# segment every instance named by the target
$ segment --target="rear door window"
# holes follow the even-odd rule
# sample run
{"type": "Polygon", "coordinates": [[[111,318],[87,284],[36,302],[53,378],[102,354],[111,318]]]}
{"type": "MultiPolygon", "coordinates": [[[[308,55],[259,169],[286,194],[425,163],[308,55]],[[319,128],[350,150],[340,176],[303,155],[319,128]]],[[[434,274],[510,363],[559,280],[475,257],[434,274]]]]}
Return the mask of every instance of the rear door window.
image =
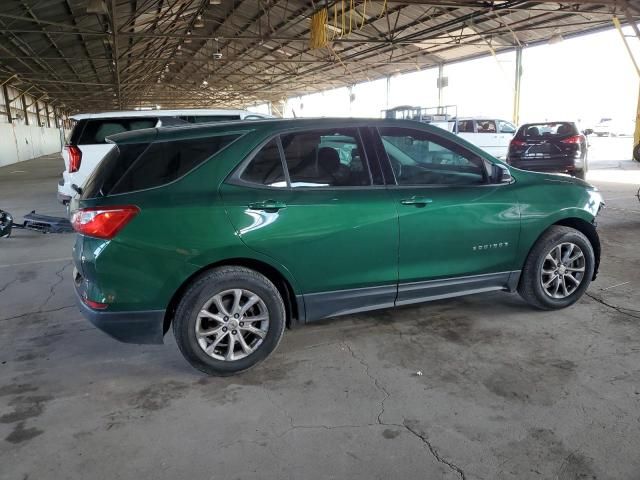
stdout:
{"type": "Polygon", "coordinates": [[[293,133],[281,136],[285,159],[292,187],[347,187],[371,185],[371,178],[357,130],[353,128],[341,128],[293,133]]]}
{"type": "Polygon", "coordinates": [[[493,120],[478,120],[477,119],[476,124],[477,133],[497,133],[496,124],[497,123],[493,120]]]}
{"type": "Polygon", "coordinates": [[[155,127],[158,121],[158,118],[136,117],[138,118],[112,119],[101,119],[87,120],[85,125],[75,144],[79,145],[96,144],[102,144],[106,143],[106,137],[124,132],[155,127]]]}
{"type": "Polygon", "coordinates": [[[278,145],[275,140],[271,140],[255,155],[240,176],[241,180],[258,185],[273,187],[287,187],[286,179],[278,145]]]}

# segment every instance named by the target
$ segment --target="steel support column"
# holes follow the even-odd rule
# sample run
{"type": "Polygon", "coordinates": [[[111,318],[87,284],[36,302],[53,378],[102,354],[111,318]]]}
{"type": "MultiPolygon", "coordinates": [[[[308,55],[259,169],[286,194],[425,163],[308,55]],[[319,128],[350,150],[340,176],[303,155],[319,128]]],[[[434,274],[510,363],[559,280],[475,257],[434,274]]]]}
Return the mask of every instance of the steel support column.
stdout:
{"type": "Polygon", "coordinates": [[[35,104],[36,114],[37,124],[39,127],[42,126],[41,118],[40,117],[40,113],[39,102],[36,98],[35,104]]]}
{"type": "Polygon", "coordinates": [[[440,108],[443,107],[444,103],[444,64],[441,62],[438,66],[438,77],[437,81],[438,93],[438,112],[440,112],[440,108]]]}
{"type": "Polygon", "coordinates": [[[2,86],[5,103],[6,113],[8,120],[9,123],[13,123],[13,119],[11,113],[11,109],[9,96],[7,86],[5,82],[2,86]]]}
{"type": "MultiPolygon", "coordinates": [[[[640,91],[639,91],[637,104],[634,137],[634,148],[632,156],[635,160],[640,161],[640,91]]],[[[640,66],[638,63],[622,29],[620,22],[617,17],[613,16],[613,22],[620,35],[623,42],[638,76],[640,80],[640,66]]],[[[637,31],[637,25],[633,25],[635,31],[637,31]]],[[[640,37],[638,37],[639,41],[640,37]]]]}
{"type": "Polygon", "coordinates": [[[49,114],[48,103],[46,102],[45,101],[44,106],[45,115],[47,126],[47,127],[51,128],[51,124],[49,114]]]}
{"type": "Polygon", "coordinates": [[[386,80],[385,104],[385,109],[389,109],[390,107],[390,96],[391,80],[391,76],[387,75],[386,80]]]}
{"type": "Polygon", "coordinates": [[[27,107],[26,98],[26,94],[23,93],[21,96],[22,110],[23,110],[25,125],[29,125],[29,120],[27,107]]]}
{"type": "Polygon", "coordinates": [[[513,122],[516,126],[519,124],[520,114],[521,83],[522,75],[522,47],[517,47],[516,50],[515,80],[514,88],[513,107],[513,113],[512,118],[513,122]]]}

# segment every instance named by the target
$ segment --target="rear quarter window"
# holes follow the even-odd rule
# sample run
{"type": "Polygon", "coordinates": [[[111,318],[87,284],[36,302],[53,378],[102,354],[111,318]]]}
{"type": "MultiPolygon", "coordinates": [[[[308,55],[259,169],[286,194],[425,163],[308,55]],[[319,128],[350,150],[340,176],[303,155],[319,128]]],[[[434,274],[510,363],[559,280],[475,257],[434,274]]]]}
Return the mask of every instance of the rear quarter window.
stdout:
{"type": "Polygon", "coordinates": [[[165,185],[183,176],[222,150],[242,135],[237,133],[204,138],[150,143],[136,143],[116,145],[104,158],[87,181],[83,189],[81,199],[86,199],[131,192],[165,185]]]}
{"type": "Polygon", "coordinates": [[[240,134],[228,134],[204,138],[152,143],[126,170],[114,186],[110,189],[109,194],[125,193],[165,185],[183,176],[219,152],[235,140],[240,137],[240,134]]]}

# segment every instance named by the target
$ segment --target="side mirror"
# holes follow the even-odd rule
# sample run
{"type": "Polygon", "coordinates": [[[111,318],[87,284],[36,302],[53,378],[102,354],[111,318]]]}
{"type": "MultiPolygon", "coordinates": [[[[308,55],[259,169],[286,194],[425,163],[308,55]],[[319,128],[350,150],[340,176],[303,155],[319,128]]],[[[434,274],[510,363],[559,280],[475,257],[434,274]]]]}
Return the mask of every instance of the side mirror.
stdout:
{"type": "Polygon", "coordinates": [[[513,179],[509,169],[505,166],[501,164],[494,164],[493,169],[494,167],[494,182],[497,184],[508,184],[512,183],[513,179]]]}
{"type": "Polygon", "coordinates": [[[583,132],[583,134],[587,136],[592,134],[594,133],[593,129],[585,129],[583,132]]]}

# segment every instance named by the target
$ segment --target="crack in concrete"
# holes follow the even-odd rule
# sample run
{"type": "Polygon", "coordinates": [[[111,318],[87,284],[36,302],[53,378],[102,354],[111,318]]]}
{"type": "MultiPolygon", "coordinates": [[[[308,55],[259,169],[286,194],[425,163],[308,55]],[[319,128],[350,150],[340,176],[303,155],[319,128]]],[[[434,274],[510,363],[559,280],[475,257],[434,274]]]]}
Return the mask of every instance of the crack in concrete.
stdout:
{"type": "Polygon", "coordinates": [[[15,283],[18,279],[17,277],[16,277],[11,280],[12,281],[7,282],[4,286],[0,287],[0,293],[1,293],[7,289],[10,286],[15,283]]]}
{"type": "MultiPolygon", "coordinates": [[[[59,278],[50,287],[49,294],[42,304],[40,305],[36,311],[32,311],[4,318],[0,318],[0,322],[12,320],[36,314],[49,313],[58,311],[73,307],[74,305],[67,305],[51,309],[43,310],[43,309],[51,300],[55,296],[57,287],[64,281],[64,277],[63,273],[67,266],[71,265],[72,261],[68,261],[58,270],[54,274],[59,278]]],[[[4,289],[16,279],[3,287],[4,289]]]]}
{"type": "Polygon", "coordinates": [[[349,344],[344,342],[345,347],[348,349],[353,358],[357,360],[365,369],[365,374],[371,379],[378,390],[386,395],[380,403],[380,410],[376,418],[377,422],[375,425],[389,426],[393,426],[404,429],[417,438],[424,444],[435,459],[457,473],[462,480],[466,480],[465,473],[461,468],[449,461],[443,458],[433,446],[426,435],[422,434],[410,427],[403,416],[403,424],[387,423],[382,420],[385,409],[385,402],[389,399],[391,395],[387,389],[380,383],[378,379],[371,374],[369,365],[363,358],[357,355],[349,344]]]}
{"type": "Polygon", "coordinates": [[[46,310],[40,310],[29,312],[24,313],[10,317],[2,318],[1,317],[0,322],[12,320],[20,318],[31,315],[38,314],[49,313],[58,311],[70,308],[75,307],[75,304],[69,305],[55,308],[46,310]]]}
{"type": "Polygon", "coordinates": [[[372,380],[377,390],[383,393],[385,396],[380,403],[380,410],[377,416],[377,423],[382,425],[382,418],[384,414],[385,408],[385,403],[387,399],[391,396],[387,389],[381,385],[377,378],[374,377],[370,372],[369,365],[365,362],[363,358],[357,356],[349,344],[345,342],[342,343],[347,349],[350,353],[352,357],[356,360],[363,366],[365,370],[365,374],[372,380]]]}
{"type": "Polygon", "coordinates": [[[585,295],[595,301],[607,307],[615,310],[625,315],[629,316],[633,318],[640,319],[640,315],[636,315],[628,312],[640,313],[640,311],[632,309],[628,309],[623,307],[619,307],[611,304],[604,300],[589,293],[585,292],[585,295]]]}
{"type": "Polygon", "coordinates": [[[54,273],[59,279],[52,285],[51,285],[48,297],[44,301],[39,308],[40,311],[55,295],[55,290],[64,280],[63,272],[68,266],[72,264],[72,262],[68,261],[58,270],[54,273]]]}
{"type": "Polygon", "coordinates": [[[405,419],[403,419],[403,423],[401,426],[403,427],[412,434],[421,440],[436,460],[449,468],[457,473],[462,480],[466,480],[465,472],[458,466],[442,457],[436,449],[435,449],[426,435],[422,434],[410,427],[407,423],[405,419]]]}

